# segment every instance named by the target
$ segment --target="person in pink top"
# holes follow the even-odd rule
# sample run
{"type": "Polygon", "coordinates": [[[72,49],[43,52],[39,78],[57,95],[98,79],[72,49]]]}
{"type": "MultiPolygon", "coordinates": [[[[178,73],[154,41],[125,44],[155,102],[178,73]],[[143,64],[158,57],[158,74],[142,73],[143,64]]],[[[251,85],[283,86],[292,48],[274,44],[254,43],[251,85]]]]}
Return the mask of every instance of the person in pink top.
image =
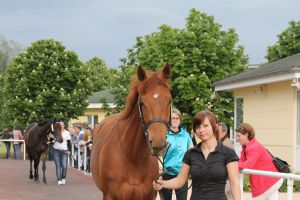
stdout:
{"type": "MultiPolygon", "coordinates": [[[[20,159],[20,146],[21,146],[19,141],[15,141],[13,142],[14,152],[14,159],[20,159]]],[[[22,140],[23,138],[19,127],[17,125],[13,131],[13,134],[12,135],[14,140],[22,140]]]]}
{"type": "MultiPolygon", "coordinates": [[[[251,169],[267,171],[278,172],[278,171],[274,164],[273,164],[271,155],[269,154],[267,150],[259,141],[255,139],[255,132],[253,128],[250,124],[246,123],[242,123],[239,127],[235,129],[237,133],[237,139],[242,146],[241,156],[238,164],[240,169],[251,169]]],[[[278,200],[278,194],[279,196],[278,190],[282,184],[283,180],[279,178],[270,177],[266,176],[258,175],[250,175],[250,183],[252,196],[254,200],[278,200]]]]}

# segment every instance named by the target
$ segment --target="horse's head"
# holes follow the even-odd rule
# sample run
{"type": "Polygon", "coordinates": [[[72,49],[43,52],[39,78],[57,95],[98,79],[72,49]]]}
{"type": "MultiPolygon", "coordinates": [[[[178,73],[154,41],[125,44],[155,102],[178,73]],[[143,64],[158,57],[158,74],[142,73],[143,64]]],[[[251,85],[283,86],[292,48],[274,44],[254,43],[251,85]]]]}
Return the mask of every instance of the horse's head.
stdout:
{"type": "Polygon", "coordinates": [[[60,144],[61,143],[63,142],[62,133],[64,127],[61,121],[57,121],[55,120],[53,124],[51,124],[52,134],[54,135],[56,142],[57,140],[60,144]]]}
{"type": "Polygon", "coordinates": [[[145,133],[148,144],[152,155],[163,155],[165,150],[167,146],[166,138],[169,127],[169,123],[171,111],[171,101],[172,99],[169,86],[169,82],[171,75],[171,67],[168,63],[160,72],[156,73],[147,73],[140,67],[138,68],[137,75],[138,79],[141,83],[138,89],[138,104],[141,121],[142,121],[143,131],[145,133]]]}

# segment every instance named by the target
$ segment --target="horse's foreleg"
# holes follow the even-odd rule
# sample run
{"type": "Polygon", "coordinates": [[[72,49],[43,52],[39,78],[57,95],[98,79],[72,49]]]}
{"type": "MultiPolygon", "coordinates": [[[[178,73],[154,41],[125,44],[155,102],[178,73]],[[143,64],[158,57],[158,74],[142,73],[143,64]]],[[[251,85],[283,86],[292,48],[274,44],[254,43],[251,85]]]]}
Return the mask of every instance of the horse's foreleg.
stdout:
{"type": "Polygon", "coordinates": [[[29,177],[31,179],[33,179],[33,174],[32,171],[33,173],[32,168],[32,158],[30,158],[30,164],[29,177]]]}
{"type": "Polygon", "coordinates": [[[46,169],[46,160],[43,160],[42,168],[43,172],[43,181],[46,185],[47,184],[46,179],[45,173],[46,169]]]}
{"type": "Polygon", "coordinates": [[[113,200],[113,199],[108,193],[108,195],[104,197],[104,200],[113,200]]]}
{"type": "Polygon", "coordinates": [[[44,152],[41,157],[43,163],[42,164],[43,177],[43,181],[46,185],[47,184],[46,179],[45,170],[46,172],[46,164],[47,154],[47,150],[46,153],[44,152]]]}

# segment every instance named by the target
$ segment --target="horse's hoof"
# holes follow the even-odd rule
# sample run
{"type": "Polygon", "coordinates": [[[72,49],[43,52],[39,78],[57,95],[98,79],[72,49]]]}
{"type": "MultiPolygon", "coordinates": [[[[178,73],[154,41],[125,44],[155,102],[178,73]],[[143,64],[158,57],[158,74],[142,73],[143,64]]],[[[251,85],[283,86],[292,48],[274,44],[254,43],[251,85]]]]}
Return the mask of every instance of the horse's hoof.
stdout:
{"type": "Polygon", "coordinates": [[[39,183],[41,181],[38,179],[34,179],[34,182],[39,183]]]}
{"type": "Polygon", "coordinates": [[[33,179],[33,175],[29,175],[29,179],[33,179]]]}
{"type": "Polygon", "coordinates": [[[47,181],[45,180],[43,180],[43,183],[47,185],[48,185],[47,181]]]}

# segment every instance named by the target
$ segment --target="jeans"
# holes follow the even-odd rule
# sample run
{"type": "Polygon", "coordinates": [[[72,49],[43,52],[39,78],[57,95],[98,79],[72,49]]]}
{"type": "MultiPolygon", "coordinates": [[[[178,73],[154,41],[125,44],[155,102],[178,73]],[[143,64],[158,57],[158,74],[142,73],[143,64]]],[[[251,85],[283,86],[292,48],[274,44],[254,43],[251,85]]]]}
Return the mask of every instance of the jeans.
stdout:
{"type": "MultiPolygon", "coordinates": [[[[187,182],[180,188],[175,190],[176,195],[176,199],[179,200],[187,200],[188,186],[188,182],[187,182]]],[[[159,194],[162,200],[171,200],[172,198],[172,192],[173,190],[163,188],[163,189],[159,191],[159,194]]],[[[169,180],[176,177],[176,175],[163,174],[163,180],[169,180]]]]}
{"type": "Polygon", "coordinates": [[[53,149],[53,156],[56,167],[56,176],[58,181],[64,179],[66,179],[67,170],[68,162],[68,154],[55,149],[53,149]]]}
{"type": "Polygon", "coordinates": [[[20,144],[14,144],[13,148],[14,146],[14,159],[20,159],[20,144]]]}
{"type": "Polygon", "coordinates": [[[6,150],[6,159],[10,159],[10,150],[11,142],[5,142],[6,150]]]}
{"type": "Polygon", "coordinates": [[[48,160],[51,161],[53,160],[53,151],[55,151],[51,148],[49,148],[48,151],[48,160]]]}

